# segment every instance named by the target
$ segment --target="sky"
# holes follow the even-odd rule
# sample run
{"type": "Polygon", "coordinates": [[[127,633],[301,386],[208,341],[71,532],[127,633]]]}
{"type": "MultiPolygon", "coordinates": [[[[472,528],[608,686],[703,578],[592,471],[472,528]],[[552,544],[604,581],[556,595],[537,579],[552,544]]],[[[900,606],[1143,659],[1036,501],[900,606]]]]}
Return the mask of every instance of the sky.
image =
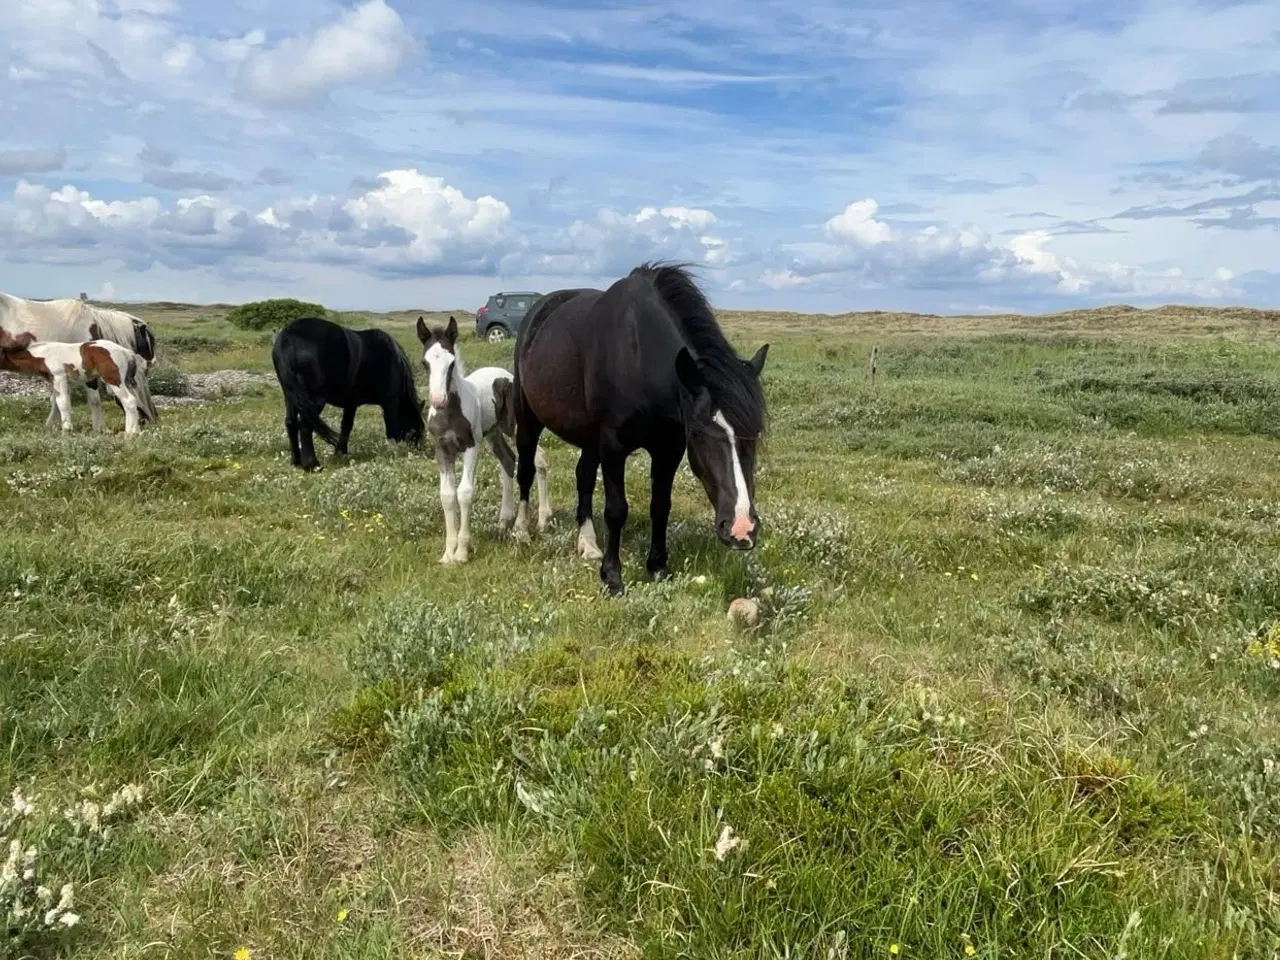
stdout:
{"type": "Polygon", "coordinates": [[[1280,294],[1280,3],[980,0],[652,0],[628,5],[584,0],[292,0],[0,0],[0,290],[25,296],[228,302],[288,295],[342,309],[474,309],[496,290],[605,286],[648,258],[691,260],[718,307],[804,310],[1047,311],[1118,302],[1274,305],[1280,294]]]}

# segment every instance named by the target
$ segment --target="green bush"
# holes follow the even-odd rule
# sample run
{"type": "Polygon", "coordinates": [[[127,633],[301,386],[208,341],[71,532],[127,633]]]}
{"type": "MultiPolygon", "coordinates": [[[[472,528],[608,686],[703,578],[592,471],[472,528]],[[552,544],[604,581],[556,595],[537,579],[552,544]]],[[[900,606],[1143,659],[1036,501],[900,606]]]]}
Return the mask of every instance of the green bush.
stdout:
{"type": "Polygon", "coordinates": [[[178,367],[168,360],[160,360],[152,368],[148,375],[148,383],[151,394],[158,396],[185,397],[191,394],[189,379],[178,367]]]}
{"type": "Polygon", "coordinates": [[[226,318],[229,323],[241,330],[258,330],[277,329],[300,317],[309,316],[326,317],[326,310],[322,305],[305,302],[290,298],[280,298],[242,304],[231,311],[226,318]]]}

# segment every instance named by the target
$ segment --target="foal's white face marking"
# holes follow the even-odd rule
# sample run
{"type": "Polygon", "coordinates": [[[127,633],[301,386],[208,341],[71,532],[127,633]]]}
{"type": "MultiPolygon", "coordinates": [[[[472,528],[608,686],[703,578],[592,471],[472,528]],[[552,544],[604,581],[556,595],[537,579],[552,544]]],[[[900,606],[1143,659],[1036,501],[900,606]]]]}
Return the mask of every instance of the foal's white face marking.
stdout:
{"type": "Polygon", "coordinates": [[[750,517],[750,504],[745,476],[737,449],[735,432],[720,410],[716,410],[712,420],[724,430],[728,438],[736,493],[735,515],[730,535],[739,540],[747,540],[754,529],[754,523],[750,517]]]}
{"type": "Polygon", "coordinates": [[[428,368],[430,406],[437,408],[443,408],[448,398],[448,374],[456,358],[439,343],[433,343],[423,356],[428,368]]]}

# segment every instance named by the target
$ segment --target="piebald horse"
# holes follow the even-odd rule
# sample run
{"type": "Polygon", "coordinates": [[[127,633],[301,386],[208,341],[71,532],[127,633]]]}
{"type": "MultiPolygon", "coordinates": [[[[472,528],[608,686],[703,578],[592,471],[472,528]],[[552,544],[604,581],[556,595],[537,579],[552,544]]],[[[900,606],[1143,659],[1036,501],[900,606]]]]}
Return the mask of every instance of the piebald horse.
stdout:
{"type": "MultiPolygon", "coordinates": [[[[155,360],[155,337],[146,322],[125,311],[99,307],[76,299],[32,300],[0,292],[0,329],[14,339],[28,333],[38,342],[82,342],[93,339],[89,329],[96,324],[102,339],[111,341],[131,350],[143,360],[145,365],[140,374],[145,377],[155,360]]],[[[104,422],[100,395],[96,386],[86,386],[86,394],[92,413],[95,429],[101,429],[104,422]]],[[[55,398],[51,398],[51,407],[45,426],[53,427],[63,418],[55,398]]],[[[154,410],[140,410],[143,420],[152,420],[154,410]]]]}
{"type": "Polygon", "coordinates": [[[515,536],[528,538],[528,499],[534,471],[534,451],[544,428],[581,450],[577,471],[579,554],[593,558],[599,555],[592,522],[592,501],[597,470],[603,473],[607,539],[599,574],[611,593],[621,593],[620,536],[629,512],[625,489],[625,462],[631,453],[644,448],[651,457],[651,543],[646,567],[654,578],[665,576],[668,559],[666,538],[674,476],[687,449],[690,466],[714,508],[716,534],[730,549],[753,550],[760,531],[754,500],[754,472],[757,442],[765,427],[766,405],[760,379],[769,346],[765,343],[749,361],[738,357],[722,332],[705,297],[685,265],[642,264],[606,290],[568,289],[549,293],[531,308],[516,340],[514,374],[519,495],[515,536]]]}
{"type": "MultiPolygon", "coordinates": [[[[516,457],[502,436],[514,433],[511,374],[500,367],[483,367],[469,374],[457,346],[458,324],[452,315],[444,329],[430,329],[420,315],[415,328],[423,349],[422,364],[427,375],[429,408],[426,419],[427,431],[433,436],[440,480],[440,497],[445,523],[445,549],[439,561],[444,564],[466,563],[469,559],[471,540],[471,513],[481,438],[487,439],[500,465],[502,484],[501,528],[505,529],[516,517],[512,497],[516,457]],[[461,459],[461,476],[456,470],[461,459]]],[[[533,453],[539,486],[539,530],[546,531],[552,513],[548,494],[547,461],[540,446],[533,453]]]]}

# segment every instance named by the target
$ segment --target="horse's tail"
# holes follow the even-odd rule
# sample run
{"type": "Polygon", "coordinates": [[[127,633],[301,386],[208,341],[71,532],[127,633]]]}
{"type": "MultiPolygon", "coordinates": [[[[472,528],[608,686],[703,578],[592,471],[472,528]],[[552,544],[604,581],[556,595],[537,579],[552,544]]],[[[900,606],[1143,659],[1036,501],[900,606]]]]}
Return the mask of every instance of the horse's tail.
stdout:
{"type": "Polygon", "coordinates": [[[133,390],[140,402],[140,409],[148,422],[157,423],[160,418],[150,393],[148,378],[145,369],[140,369],[140,363],[146,363],[141,357],[131,357],[126,376],[126,382],[133,390]]]}
{"type": "Polygon", "coordinates": [[[282,331],[276,334],[273,342],[272,355],[273,365],[286,400],[298,415],[303,420],[328,443],[336,448],[339,444],[339,437],[323,420],[313,405],[309,391],[299,376],[294,365],[286,361],[282,354],[282,350],[289,349],[280,343],[281,336],[287,336],[286,332],[282,331]]]}

